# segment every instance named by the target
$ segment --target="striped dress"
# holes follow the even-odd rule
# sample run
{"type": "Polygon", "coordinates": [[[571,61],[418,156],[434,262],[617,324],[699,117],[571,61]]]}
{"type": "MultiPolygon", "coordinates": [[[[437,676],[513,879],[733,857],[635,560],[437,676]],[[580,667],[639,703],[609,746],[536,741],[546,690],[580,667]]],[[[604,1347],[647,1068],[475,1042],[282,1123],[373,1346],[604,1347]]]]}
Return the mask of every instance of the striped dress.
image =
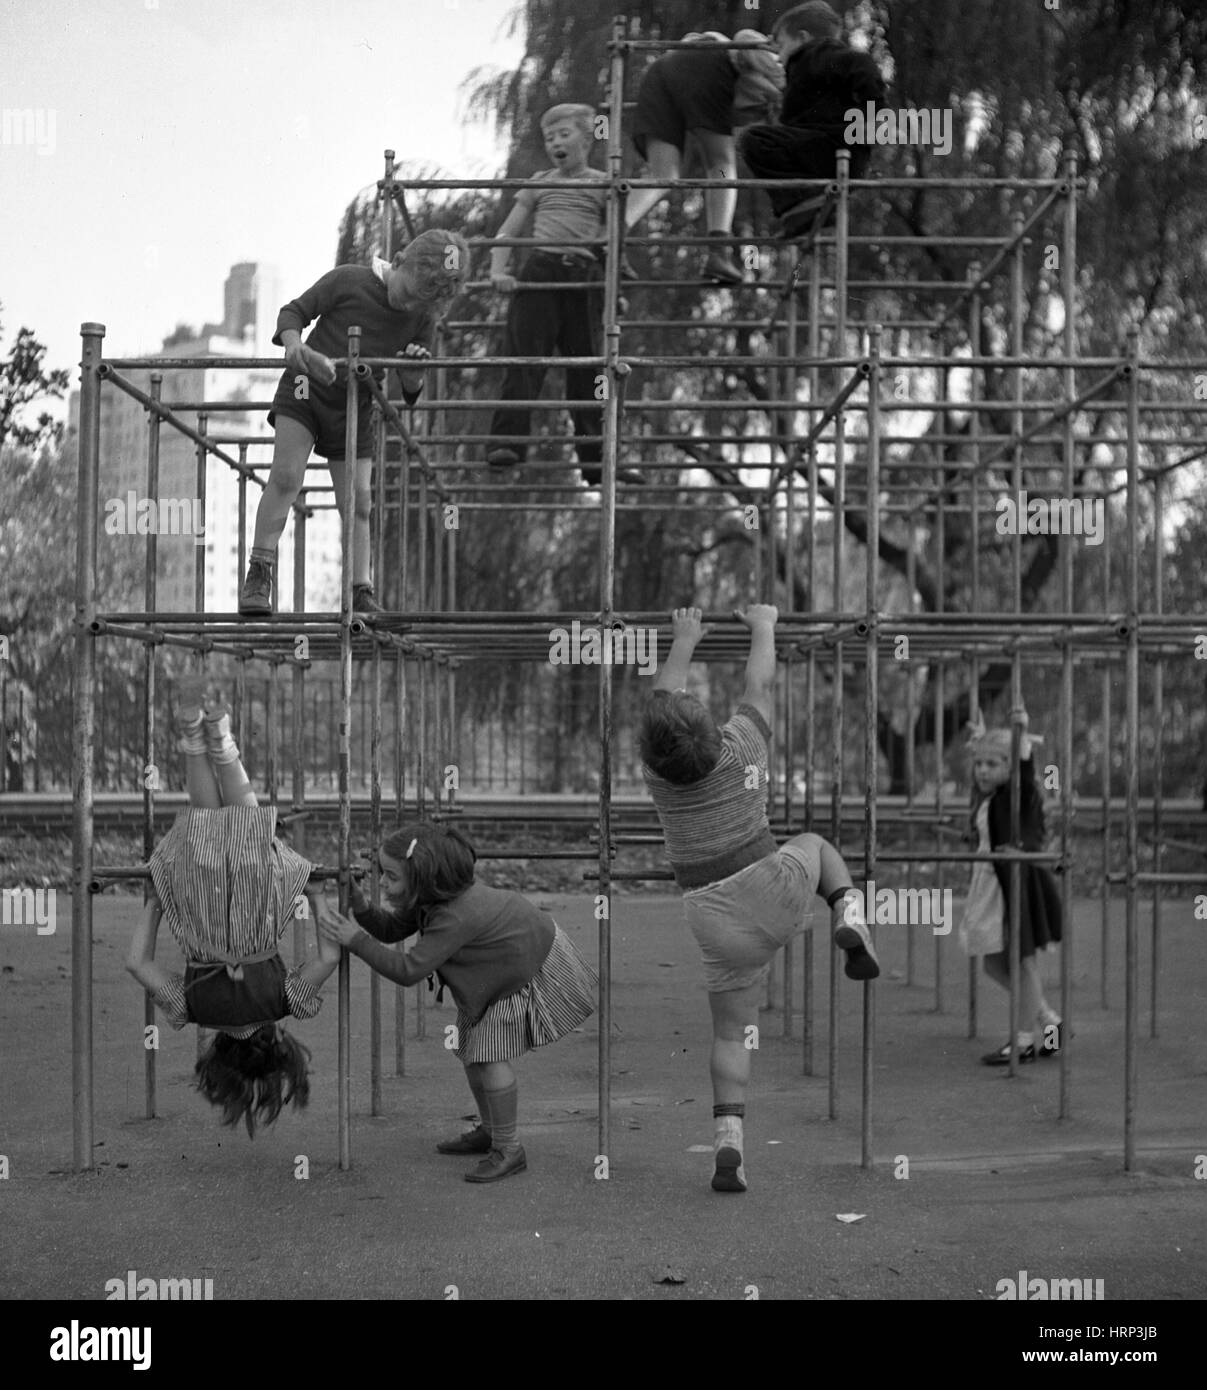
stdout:
{"type": "Polygon", "coordinates": [[[456,1056],[464,1063],[482,1063],[511,1060],[533,1049],[555,1042],[580,1026],[595,1010],[598,978],[557,923],[551,949],[535,977],[518,992],[492,1003],[475,1023],[468,1012],[458,1004],[456,1056]]]}
{"type": "MultiPolygon", "coordinates": [[[[311,864],[275,838],[276,808],[231,806],[217,809],[192,808],[182,811],[150,859],[151,876],[169,928],[189,963],[204,963],[252,957],[274,950],[293,918],[311,873],[311,864]]],[[[286,976],[285,991],[290,1013],[297,1018],[314,1018],[322,1004],[317,992],[293,970],[286,976]]],[[[180,1029],[188,1022],[183,975],[174,974],[154,998],[173,1028],[180,1029]]],[[[251,1035],[256,1027],[230,1031],[237,1037],[251,1035]]]]}

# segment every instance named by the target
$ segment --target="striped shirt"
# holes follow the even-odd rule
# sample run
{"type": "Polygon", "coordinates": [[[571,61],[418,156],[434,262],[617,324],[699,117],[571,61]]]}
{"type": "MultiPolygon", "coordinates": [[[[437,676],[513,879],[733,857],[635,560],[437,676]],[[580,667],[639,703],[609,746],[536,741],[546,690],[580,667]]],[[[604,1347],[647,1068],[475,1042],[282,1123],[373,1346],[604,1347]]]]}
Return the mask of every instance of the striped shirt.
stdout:
{"type": "MultiPolygon", "coordinates": [[[[276,808],[231,806],[216,809],[192,808],[182,811],[150,859],[151,875],[168,927],[188,961],[200,963],[246,959],[277,948],[278,941],[292,921],[311,872],[311,864],[275,838],[276,808]]],[[[293,970],[287,974],[285,990],[291,1013],[298,1018],[314,1017],[322,1003],[316,991],[293,970]]],[[[155,997],[173,1028],[183,1028],[187,1022],[182,975],[175,975],[155,997]]],[[[255,1030],[238,1030],[236,1037],[255,1030]]]]}
{"type": "MultiPolygon", "coordinates": [[[[594,249],[581,243],[603,235],[606,212],[606,194],[603,188],[597,191],[581,188],[559,186],[564,182],[557,169],[547,169],[533,177],[550,182],[548,188],[528,188],[520,190],[515,203],[526,211],[532,222],[531,237],[551,245],[532,249],[559,252],[578,252],[586,257],[594,254],[594,249]]],[[[607,184],[607,176],[598,170],[587,168],[575,177],[574,182],[590,181],[607,184]]]]}
{"type": "Polygon", "coordinates": [[[776,850],[766,814],[770,727],[756,708],[742,703],[722,730],[722,749],[716,765],[706,777],[687,786],[670,783],[643,766],[643,778],[654,802],[664,833],[666,852],[679,886],[687,890],[725,879],[776,850]]]}

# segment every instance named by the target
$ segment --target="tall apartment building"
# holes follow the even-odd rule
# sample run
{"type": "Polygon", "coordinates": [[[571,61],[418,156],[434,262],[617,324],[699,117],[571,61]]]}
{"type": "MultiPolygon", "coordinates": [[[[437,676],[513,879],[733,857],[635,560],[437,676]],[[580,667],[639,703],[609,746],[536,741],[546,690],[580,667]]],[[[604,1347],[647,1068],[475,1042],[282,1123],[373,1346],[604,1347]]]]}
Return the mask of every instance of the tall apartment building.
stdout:
{"type": "MultiPolygon", "coordinates": [[[[167,612],[197,609],[197,555],[202,551],[203,608],[210,612],[235,612],[242,576],[238,570],[238,473],[221,459],[206,457],[204,525],[190,516],[189,534],[164,534],[164,525],[157,527],[157,610],[167,612]]],[[[271,340],[283,296],[275,268],[259,263],[233,265],[224,287],[224,319],[197,332],[176,329],[150,357],[233,358],[280,357],[271,340]]],[[[105,529],[108,515],[123,527],[146,496],[148,414],[138,402],[110,383],[101,392],[99,492],[101,509],[99,545],[142,544],[142,535],[111,534],[105,529]]],[[[293,596],[293,526],[288,522],[278,555],[279,603],[283,609],[331,610],[338,607],[340,552],[338,520],[334,511],[318,511],[307,520],[305,604],[293,596]]],[[[281,368],[199,368],[163,370],[162,400],[167,404],[271,399],[281,368]]],[[[160,428],[159,516],[166,516],[162,503],[172,501],[176,518],[189,515],[179,505],[199,498],[197,445],[166,423],[160,428]]],[[[247,462],[268,464],[272,438],[265,410],[208,413],[205,432],[211,436],[253,436],[265,442],[248,445],[247,462]]],[[[246,548],[250,551],[252,526],[262,489],[249,483],[246,493],[246,548]]],[[[149,370],[126,373],[141,390],[149,391],[149,370]]],[[[69,428],[78,429],[78,391],[70,400],[69,428]]],[[[183,421],[198,430],[198,411],[177,411],[183,421]]],[[[224,451],[238,458],[238,445],[223,445],[224,451]]],[[[327,482],[325,472],[311,472],[313,480],[327,482]]]]}

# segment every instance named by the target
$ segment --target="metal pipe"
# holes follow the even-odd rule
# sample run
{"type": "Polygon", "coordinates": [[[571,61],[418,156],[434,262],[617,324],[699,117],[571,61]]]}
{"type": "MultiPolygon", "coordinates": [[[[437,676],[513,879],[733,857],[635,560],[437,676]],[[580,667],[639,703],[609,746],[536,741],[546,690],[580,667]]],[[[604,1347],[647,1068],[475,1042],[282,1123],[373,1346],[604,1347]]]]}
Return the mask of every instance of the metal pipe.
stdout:
{"type": "MultiPolygon", "coordinates": [[[[143,644],[144,773],[143,778],[143,856],[149,861],[154,848],[156,778],[151,771],[156,767],[155,732],[156,667],[154,645],[143,644]]],[[[161,415],[154,411],[149,411],[147,430],[147,498],[159,498],[160,432],[161,415]]],[[[145,548],[144,605],[153,612],[157,603],[157,527],[148,527],[145,548]]],[[[147,1119],[155,1119],[157,1100],[156,1064],[159,1048],[144,1046],[144,1112],[147,1119]]],[[[150,994],[144,991],[144,1029],[155,1027],[155,1004],[150,994]]],[[[152,373],[150,380],[150,398],[157,403],[160,399],[163,378],[161,373],[152,373]]],[[[153,889],[148,882],[143,891],[144,908],[150,899],[153,889]]]]}
{"type": "Polygon", "coordinates": [[[73,1167],[77,1173],[93,1169],[93,1004],[92,899],[86,888],[92,877],[94,777],[93,769],[96,667],[95,639],[90,626],[95,613],[102,342],[106,326],[92,321],[81,324],[82,351],[80,392],[74,661],[73,754],[72,970],[71,975],[72,1046],[73,1167]]]}

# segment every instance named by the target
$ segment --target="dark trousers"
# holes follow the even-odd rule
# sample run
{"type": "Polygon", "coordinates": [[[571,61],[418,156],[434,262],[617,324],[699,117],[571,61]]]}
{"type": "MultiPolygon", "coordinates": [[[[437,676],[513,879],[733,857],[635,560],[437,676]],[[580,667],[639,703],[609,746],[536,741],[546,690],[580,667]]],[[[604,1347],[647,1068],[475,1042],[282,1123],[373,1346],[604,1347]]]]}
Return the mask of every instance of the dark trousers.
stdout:
{"type": "MultiPolygon", "coordinates": [[[[598,261],[546,252],[533,252],[517,277],[520,282],[511,299],[504,338],[504,356],[598,356],[602,354],[603,269],[598,261]],[[588,282],[597,282],[598,289],[530,289],[524,282],[588,282]]],[[[508,366],[500,397],[504,401],[537,399],[547,370],[545,365],[508,366]]],[[[600,442],[583,443],[583,437],[602,434],[602,407],[571,410],[579,463],[598,463],[602,457],[600,442]]],[[[498,408],[492,419],[490,433],[502,440],[530,434],[530,412],[526,408],[498,408]]],[[[602,367],[566,368],[567,399],[590,400],[596,395],[596,378],[602,367]]],[[[523,460],[527,448],[523,442],[510,445],[523,460]]]]}
{"type": "MultiPolygon", "coordinates": [[[[769,179],[835,178],[837,170],[836,156],[838,148],[849,148],[852,155],[850,173],[851,178],[862,178],[872,151],[865,145],[844,146],[843,128],[806,128],[781,125],[756,125],[747,128],[740,138],[741,153],[754,178],[769,179]]],[[[795,188],[781,191],[768,189],[774,213],[779,217],[794,205],[823,191],[819,189],[795,188]]]]}

